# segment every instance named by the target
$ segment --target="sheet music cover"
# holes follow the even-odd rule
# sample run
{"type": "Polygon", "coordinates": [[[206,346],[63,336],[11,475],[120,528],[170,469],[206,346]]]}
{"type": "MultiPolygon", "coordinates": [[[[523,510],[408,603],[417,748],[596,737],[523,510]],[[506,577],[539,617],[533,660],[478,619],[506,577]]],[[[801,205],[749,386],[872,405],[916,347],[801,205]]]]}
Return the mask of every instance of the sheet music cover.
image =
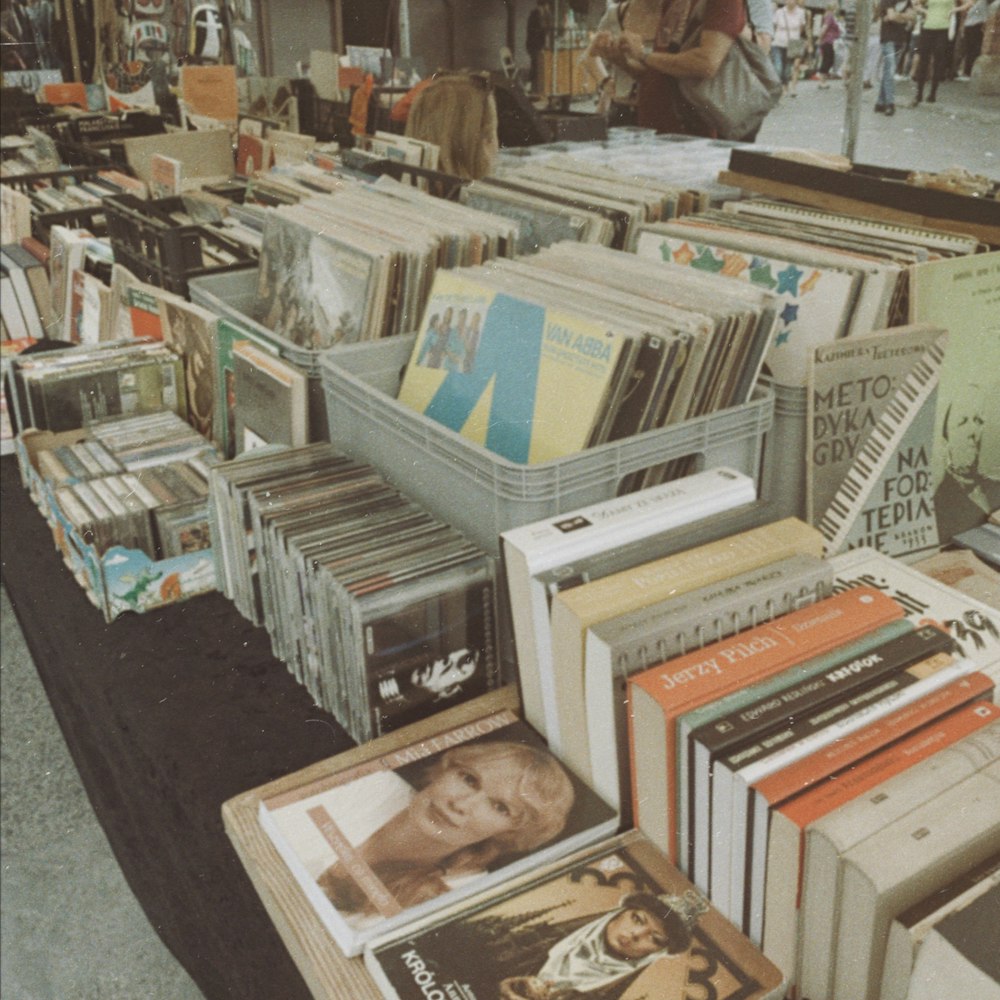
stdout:
{"type": "Polygon", "coordinates": [[[895,557],[932,549],[938,545],[931,467],[937,387],[948,335],[938,327],[925,325],[897,328],[816,348],[811,361],[808,395],[807,458],[807,507],[810,520],[827,538],[827,555],[865,544],[895,557]]]}

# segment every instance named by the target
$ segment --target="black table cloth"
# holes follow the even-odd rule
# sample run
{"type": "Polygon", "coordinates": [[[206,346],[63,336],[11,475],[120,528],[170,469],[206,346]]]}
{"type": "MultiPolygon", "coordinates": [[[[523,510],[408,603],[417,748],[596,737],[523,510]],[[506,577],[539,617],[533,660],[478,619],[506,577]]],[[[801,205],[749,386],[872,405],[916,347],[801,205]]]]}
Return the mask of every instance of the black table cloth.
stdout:
{"type": "Polygon", "coordinates": [[[230,797],[351,747],[351,740],[331,716],[319,709],[272,654],[266,631],[251,626],[220,593],[209,594],[145,615],[129,614],[108,625],[61,562],[46,523],[22,487],[14,458],[0,461],[0,522],[3,579],[55,714],[91,802],[124,875],[154,928],[208,999],[306,1000],[310,995],[255,892],[224,831],[219,807],[230,797]]]}

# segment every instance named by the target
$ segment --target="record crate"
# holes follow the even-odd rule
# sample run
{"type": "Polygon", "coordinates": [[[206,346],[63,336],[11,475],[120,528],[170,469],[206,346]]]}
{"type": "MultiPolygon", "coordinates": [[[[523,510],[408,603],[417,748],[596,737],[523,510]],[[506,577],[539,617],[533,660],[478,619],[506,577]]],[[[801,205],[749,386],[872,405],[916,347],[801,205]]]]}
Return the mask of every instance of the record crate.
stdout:
{"type": "Polygon", "coordinates": [[[438,517],[455,526],[491,555],[499,555],[499,534],[505,530],[614,497],[624,476],[673,459],[694,456],[697,469],[724,465],[758,478],[764,436],[772,425],[773,395],[768,388],[758,388],[749,402],[719,412],[588,449],[573,455],[529,465],[517,463],[491,452],[397,401],[396,395],[416,337],[412,334],[325,351],[321,361],[331,442],[352,457],[372,464],[393,484],[438,517]]]}
{"type": "Polygon", "coordinates": [[[307,376],[309,383],[308,407],[309,411],[309,440],[314,441],[328,440],[328,421],[326,409],[326,399],[321,380],[320,350],[304,348],[253,319],[251,315],[256,294],[258,271],[257,267],[246,267],[192,278],[189,282],[189,297],[193,303],[254,333],[276,345],[281,357],[299,367],[307,376]]]}
{"type": "Polygon", "coordinates": [[[241,245],[206,227],[194,224],[179,224],[171,217],[170,212],[183,210],[183,201],[179,195],[156,200],[143,200],[130,194],[108,196],[102,200],[108,233],[116,261],[124,265],[141,280],[182,296],[188,297],[188,283],[192,278],[224,273],[236,267],[250,267],[256,263],[241,245]],[[204,251],[206,244],[233,257],[233,263],[204,265],[204,251]]]}
{"type": "Polygon", "coordinates": [[[776,517],[796,517],[807,521],[806,501],[807,439],[807,388],[770,382],[769,386],[774,395],[774,411],[773,426],[765,442],[761,474],[760,494],[773,503],[776,517]]]}
{"type": "Polygon", "coordinates": [[[83,441],[88,435],[86,429],[52,432],[28,428],[15,439],[15,447],[22,479],[30,495],[49,525],[56,548],[86,595],[109,624],[125,612],[145,613],[217,589],[215,561],[212,547],[158,560],[141,551],[114,544],[102,553],[83,538],[59,505],[54,487],[38,472],[37,456],[40,451],[83,441]]]}

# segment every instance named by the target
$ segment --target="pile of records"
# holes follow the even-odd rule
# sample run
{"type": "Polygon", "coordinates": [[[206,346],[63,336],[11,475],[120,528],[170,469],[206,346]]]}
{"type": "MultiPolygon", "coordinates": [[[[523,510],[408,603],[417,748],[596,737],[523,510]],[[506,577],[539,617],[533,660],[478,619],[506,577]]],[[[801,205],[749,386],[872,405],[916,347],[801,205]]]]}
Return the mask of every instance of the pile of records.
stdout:
{"type": "Polygon", "coordinates": [[[333,713],[359,743],[495,687],[500,683],[495,628],[495,569],[493,561],[452,528],[436,520],[385,482],[375,470],[339,455],[327,442],[296,449],[260,449],[214,467],[211,476],[212,531],[220,586],[247,618],[268,628],[274,650],[322,707],[333,713]]]}
{"type": "Polygon", "coordinates": [[[94,423],[88,429],[89,436],[104,446],[117,462],[130,471],[180,460],[190,461],[200,472],[203,478],[207,478],[207,467],[215,462],[218,456],[211,444],[184,420],[170,410],[157,413],[94,423]]]}
{"type": "Polygon", "coordinates": [[[517,231],[510,221],[434,198],[397,182],[383,181],[374,187],[350,185],[335,194],[314,195],[271,210],[265,219],[253,317],[296,345],[312,350],[412,331],[421,315],[436,269],[474,263],[512,253],[517,231]]]}
{"type": "MultiPolygon", "coordinates": [[[[438,273],[399,393],[399,401],[510,460],[529,464],[567,456],[587,448],[745,403],[750,397],[777,319],[776,298],[770,292],[689,269],[673,268],[600,246],[570,242],[555,244],[524,260],[497,260],[478,267],[438,273]]],[[[648,486],[682,472],[654,468],[631,487],[648,486]]]]}

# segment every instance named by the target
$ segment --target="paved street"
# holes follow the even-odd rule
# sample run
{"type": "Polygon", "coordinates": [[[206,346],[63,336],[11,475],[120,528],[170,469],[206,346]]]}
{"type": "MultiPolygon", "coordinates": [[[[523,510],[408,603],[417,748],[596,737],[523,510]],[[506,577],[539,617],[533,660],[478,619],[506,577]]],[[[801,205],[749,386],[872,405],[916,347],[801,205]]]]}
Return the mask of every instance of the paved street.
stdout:
{"type": "MultiPolygon", "coordinates": [[[[890,118],[873,110],[877,89],[864,90],[854,160],[859,163],[937,171],[956,165],[992,178],[1000,178],[1000,97],[980,97],[973,94],[967,80],[941,83],[935,104],[925,103],[910,109],[916,86],[908,80],[896,83],[896,114],[890,118]]],[[[828,89],[821,89],[815,81],[800,81],[795,99],[785,97],[764,123],[757,140],[761,145],[804,147],[832,153],[843,153],[847,91],[843,81],[831,81],[828,89]]]]}

